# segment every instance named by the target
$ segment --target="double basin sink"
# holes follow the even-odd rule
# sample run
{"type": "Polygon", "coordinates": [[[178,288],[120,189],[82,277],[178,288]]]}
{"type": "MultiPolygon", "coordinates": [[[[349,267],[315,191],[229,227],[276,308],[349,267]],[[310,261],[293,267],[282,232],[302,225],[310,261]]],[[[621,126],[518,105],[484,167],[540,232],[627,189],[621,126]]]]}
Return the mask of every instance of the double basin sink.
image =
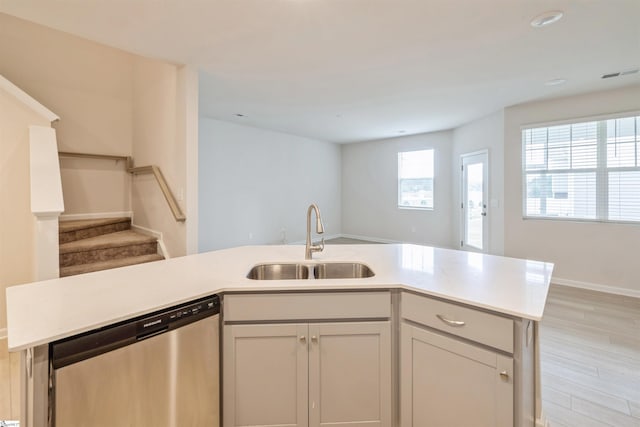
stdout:
{"type": "Polygon", "coordinates": [[[247,278],[255,280],[284,280],[307,279],[311,278],[316,279],[344,279],[363,278],[374,277],[374,272],[367,265],[359,263],[343,262],[333,262],[331,263],[303,264],[299,263],[271,263],[255,265],[247,274],[247,278]]]}

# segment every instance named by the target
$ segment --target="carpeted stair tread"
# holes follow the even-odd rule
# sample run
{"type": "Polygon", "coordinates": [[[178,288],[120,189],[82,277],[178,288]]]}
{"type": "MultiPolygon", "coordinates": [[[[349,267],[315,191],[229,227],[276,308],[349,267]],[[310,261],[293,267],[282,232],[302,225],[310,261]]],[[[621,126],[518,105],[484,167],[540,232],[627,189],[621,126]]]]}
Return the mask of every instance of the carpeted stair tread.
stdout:
{"type": "Polygon", "coordinates": [[[59,227],[59,244],[64,244],[75,241],[95,237],[106,234],[114,233],[130,229],[131,227],[131,220],[127,217],[122,217],[118,218],[94,219],[88,220],[66,221],[60,222],[59,227]]]}
{"type": "Polygon", "coordinates": [[[159,254],[153,254],[149,255],[144,255],[133,257],[123,258],[111,260],[95,262],[94,263],[82,264],[65,267],[60,267],[60,277],[64,277],[74,275],[109,269],[154,261],[163,260],[163,256],[159,254]]]}
{"type": "Polygon", "coordinates": [[[59,251],[61,255],[69,253],[88,251],[100,249],[113,248],[156,242],[157,240],[155,237],[144,235],[131,230],[126,230],[113,233],[106,234],[62,244],[60,244],[59,251]]]}
{"type": "Polygon", "coordinates": [[[81,220],[59,221],[59,233],[63,233],[67,232],[74,231],[96,227],[120,223],[129,223],[132,218],[126,217],[119,217],[115,218],[111,218],[91,219],[81,220]]]}

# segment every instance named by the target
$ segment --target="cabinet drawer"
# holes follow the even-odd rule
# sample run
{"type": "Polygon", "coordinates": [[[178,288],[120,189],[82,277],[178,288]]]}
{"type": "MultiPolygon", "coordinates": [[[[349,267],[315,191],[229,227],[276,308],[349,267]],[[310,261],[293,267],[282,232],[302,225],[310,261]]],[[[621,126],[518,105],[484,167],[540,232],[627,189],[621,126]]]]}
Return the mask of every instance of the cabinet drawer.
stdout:
{"type": "Polygon", "coordinates": [[[249,294],[228,294],[224,296],[223,315],[225,321],[257,321],[343,319],[361,319],[390,318],[391,306],[390,293],[386,291],[381,292],[338,292],[316,293],[271,293],[249,294]]]}
{"type": "Polygon", "coordinates": [[[508,352],[513,354],[514,336],[514,327],[513,320],[507,318],[454,304],[405,292],[402,294],[401,311],[403,318],[423,325],[474,341],[508,352]]]}

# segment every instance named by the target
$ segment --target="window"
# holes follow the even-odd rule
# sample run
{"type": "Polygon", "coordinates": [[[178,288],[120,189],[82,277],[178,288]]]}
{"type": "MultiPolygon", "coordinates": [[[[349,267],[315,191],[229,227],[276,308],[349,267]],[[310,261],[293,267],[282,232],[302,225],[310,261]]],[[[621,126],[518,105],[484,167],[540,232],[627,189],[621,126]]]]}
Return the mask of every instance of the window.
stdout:
{"type": "Polygon", "coordinates": [[[398,206],[402,208],[433,209],[434,205],[433,199],[434,149],[416,151],[402,152],[398,152],[398,206]]]}
{"type": "Polygon", "coordinates": [[[640,115],[612,119],[526,129],[522,131],[523,157],[524,217],[605,221],[640,222],[640,115]]]}

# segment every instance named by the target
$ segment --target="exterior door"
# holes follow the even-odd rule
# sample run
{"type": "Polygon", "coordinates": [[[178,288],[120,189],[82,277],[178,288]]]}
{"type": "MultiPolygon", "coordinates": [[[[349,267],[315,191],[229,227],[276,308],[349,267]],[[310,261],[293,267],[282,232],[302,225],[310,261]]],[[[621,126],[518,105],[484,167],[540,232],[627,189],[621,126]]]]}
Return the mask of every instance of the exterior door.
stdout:
{"type": "Polygon", "coordinates": [[[465,250],[488,252],[488,226],[487,217],[488,195],[488,150],[461,155],[461,207],[462,211],[461,220],[461,248],[465,250]]]}

